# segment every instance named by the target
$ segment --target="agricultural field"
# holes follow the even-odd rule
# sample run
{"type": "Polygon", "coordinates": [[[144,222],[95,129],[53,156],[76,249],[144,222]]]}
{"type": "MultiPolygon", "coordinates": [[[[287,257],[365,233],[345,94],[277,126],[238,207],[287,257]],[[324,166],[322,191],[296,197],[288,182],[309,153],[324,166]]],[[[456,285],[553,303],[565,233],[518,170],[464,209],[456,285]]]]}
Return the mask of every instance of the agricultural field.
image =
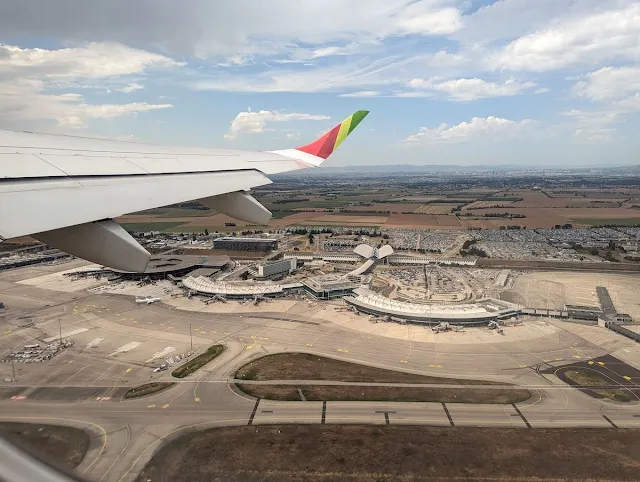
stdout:
{"type": "Polygon", "coordinates": [[[374,226],[383,224],[388,220],[387,216],[375,215],[359,215],[357,214],[349,215],[345,213],[341,215],[323,215],[313,218],[313,223],[332,225],[344,225],[348,226],[353,225],[361,225],[374,226]]]}
{"type": "Polygon", "coordinates": [[[461,229],[462,225],[456,216],[452,216],[417,214],[393,214],[388,217],[384,226],[389,228],[398,227],[419,227],[425,229],[461,229]]]}
{"type": "Polygon", "coordinates": [[[130,231],[136,232],[159,231],[166,231],[181,225],[184,223],[178,222],[157,222],[150,220],[146,222],[122,222],[120,223],[125,230],[130,231]]]}
{"type": "MultiPolygon", "coordinates": [[[[506,189],[476,186],[481,181],[474,181],[474,187],[465,190],[461,183],[449,184],[444,182],[440,188],[425,188],[411,176],[377,177],[359,187],[358,181],[340,178],[328,181],[285,182],[282,186],[276,183],[255,191],[256,198],[274,214],[268,229],[300,225],[384,226],[388,227],[434,229],[498,229],[502,226],[515,225],[530,228],[545,228],[569,223],[577,227],[613,224],[630,225],[640,224],[640,189],[628,188],[604,189],[600,188],[506,189]],[[525,216],[524,218],[492,217],[486,215],[506,213],[525,216]],[[462,214],[472,215],[456,217],[454,209],[459,206],[462,214]]],[[[124,216],[118,219],[126,229],[140,231],[201,232],[205,230],[224,232],[247,229],[247,223],[202,207],[195,202],[149,210],[124,216]],[[237,226],[225,226],[233,222],[237,226]]]]}
{"type": "Polygon", "coordinates": [[[495,207],[506,207],[515,205],[513,201],[476,201],[467,205],[462,208],[463,211],[468,210],[483,209],[495,207]]]}
{"type": "Polygon", "coordinates": [[[414,213],[418,214],[422,214],[445,215],[450,214],[455,206],[454,204],[425,204],[427,205],[422,205],[418,208],[413,211],[414,213]]]}

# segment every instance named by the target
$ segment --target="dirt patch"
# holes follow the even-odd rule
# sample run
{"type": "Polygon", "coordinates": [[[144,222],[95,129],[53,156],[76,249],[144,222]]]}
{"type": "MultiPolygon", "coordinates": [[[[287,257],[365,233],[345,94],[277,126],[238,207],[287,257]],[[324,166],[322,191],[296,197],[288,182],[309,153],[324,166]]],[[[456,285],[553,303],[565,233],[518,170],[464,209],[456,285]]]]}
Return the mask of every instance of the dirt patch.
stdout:
{"type": "Polygon", "coordinates": [[[242,481],[393,481],[402,480],[439,481],[464,481],[479,480],[528,482],[545,480],[554,482],[580,480],[635,481],[640,467],[640,449],[637,443],[640,430],[582,429],[530,429],[422,427],[418,426],[314,425],[274,425],[217,428],[182,436],[162,448],[142,471],[137,480],[158,482],[179,480],[200,481],[224,480],[229,482],[242,481]]]}
{"type": "Polygon", "coordinates": [[[263,381],[270,380],[321,380],[344,381],[380,383],[396,383],[476,385],[498,385],[502,383],[479,380],[470,380],[429,376],[384,369],[303,353],[281,353],[262,357],[243,366],[235,374],[236,379],[263,381]]]}
{"type": "Polygon", "coordinates": [[[85,431],[73,427],[39,424],[8,422],[0,422],[0,434],[7,437],[11,442],[32,452],[55,465],[73,468],[77,467],[82,461],[88,449],[90,440],[89,436],[85,431]]]}
{"type": "Polygon", "coordinates": [[[169,388],[176,384],[172,382],[155,382],[153,383],[144,384],[126,391],[123,396],[124,399],[132,399],[146,396],[154,394],[162,391],[169,388]]]}
{"type": "Polygon", "coordinates": [[[363,386],[309,385],[294,386],[246,384],[236,385],[242,392],[257,398],[286,401],[381,401],[414,402],[474,403],[479,404],[507,404],[524,402],[531,397],[531,393],[525,389],[445,388],[403,387],[363,386]],[[300,398],[299,390],[304,395],[304,399],[300,398]]]}

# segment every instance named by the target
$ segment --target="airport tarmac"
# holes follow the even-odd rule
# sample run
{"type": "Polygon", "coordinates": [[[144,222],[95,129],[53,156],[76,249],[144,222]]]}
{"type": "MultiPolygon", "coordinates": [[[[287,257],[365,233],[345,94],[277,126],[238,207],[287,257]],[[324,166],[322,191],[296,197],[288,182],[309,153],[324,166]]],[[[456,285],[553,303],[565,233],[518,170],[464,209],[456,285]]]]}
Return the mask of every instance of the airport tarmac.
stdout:
{"type": "Polygon", "coordinates": [[[69,337],[75,344],[47,362],[14,364],[17,382],[2,381],[12,377],[11,363],[0,363],[0,418],[7,420],[44,421],[81,426],[93,434],[89,453],[78,470],[91,480],[130,482],[162,443],[186,431],[219,425],[266,424],[280,422],[323,423],[396,423],[465,426],[555,427],[640,427],[640,408],[634,403],[624,404],[594,399],[564,384],[552,374],[542,374],[543,370],[578,361],[596,361],[613,352],[617,358],[640,369],[637,344],[602,327],[539,319],[522,327],[507,327],[503,336],[482,328],[417,340],[409,331],[406,337],[386,336],[386,330],[407,330],[406,326],[367,322],[361,327],[317,314],[320,308],[333,311],[340,303],[326,306],[296,302],[288,309],[280,312],[276,303],[267,302],[246,313],[214,313],[194,308],[212,306],[182,298],[181,303],[190,302],[191,312],[165,303],[137,304],[132,296],[51,289],[50,277],[47,288],[23,281],[69,269],[68,263],[56,267],[28,268],[0,273],[0,298],[10,307],[0,320],[0,358],[26,345],[69,337]],[[237,393],[227,385],[238,367],[255,357],[286,351],[303,351],[386,368],[445,377],[474,378],[530,386],[535,397],[518,405],[487,405],[375,402],[282,402],[252,399],[237,393]],[[198,352],[218,342],[227,345],[225,353],[191,377],[177,381],[176,387],[143,399],[122,401],[122,394],[131,387],[151,381],[172,380],[169,370],[154,374],[152,368],[177,355],[198,352]],[[465,334],[464,341],[453,336],[465,334]]]}
{"type": "Polygon", "coordinates": [[[587,306],[600,306],[595,286],[606,287],[618,312],[630,314],[635,320],[640,320],[640,299],[636,293],[640,284],[640,275],[634,274],[599,272],[592,272],[536,271],[518,275],[511,290],[516,295],[513,301],[529,307],[555,309],[562,310],[566,304],[571,304],[587,306]]]}

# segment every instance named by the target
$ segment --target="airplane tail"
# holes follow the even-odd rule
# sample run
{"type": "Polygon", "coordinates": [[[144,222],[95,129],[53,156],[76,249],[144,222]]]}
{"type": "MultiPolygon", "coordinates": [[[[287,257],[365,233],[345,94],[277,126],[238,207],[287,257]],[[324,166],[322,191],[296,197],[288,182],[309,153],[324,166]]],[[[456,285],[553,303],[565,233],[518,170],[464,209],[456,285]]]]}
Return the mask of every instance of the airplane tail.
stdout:
{"type": "Polygon", "coordinates": [[[292,149],[273,151],[269,151],[308,164],[303,167],[318,167],[328,158],[367,115],[369,111],[363,110],[359,110],[344,120],[318,139],[308,144],[292,149]]]}

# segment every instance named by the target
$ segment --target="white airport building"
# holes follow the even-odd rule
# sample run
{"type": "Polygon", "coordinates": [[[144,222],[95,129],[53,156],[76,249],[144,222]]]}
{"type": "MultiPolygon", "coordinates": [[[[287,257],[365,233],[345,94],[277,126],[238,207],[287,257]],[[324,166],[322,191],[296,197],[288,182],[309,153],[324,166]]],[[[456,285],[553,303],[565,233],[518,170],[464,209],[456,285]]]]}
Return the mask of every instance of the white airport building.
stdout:
{"type": "Polygon", "coordinates": [[[266,280],[279,278],[291,274],[296,268],[298,258],[292,257],[290,258],[282,258],[284,259],[266,261],[258,263],[255,268],[250,268],[248,271],[253,278],[257,280],[266,280]]]}
{"type": "Polygon", "coordinates": [[[438,305],[411,303],[391,299],[365,288],[356,288],[353,296],[344,296],[344,301],[361,312],[379,316],[385,316],[413,323],[436,324],[444,321],[465,324],[484,324],[489,322],[508,318],[519,315],[521,311],[521,306],[506,301],[488,298],[478,300],[473,303],[463,304],[448,304],[438,305]]]}
{"type": "Polygon", "coordinates": [[[199,294],[210,295],[220,295],[229,298],[249,298],[258,296],[271,297],[283,296],[291,291],[301,291],[303,286],[301,283],[285,283],[253,282],[228,282],[211,280],[210,278],[199,276],[201,277],[187,277],[182,280],[182,285],[189,290],[199,294]]]}
{"type": "MultiPolygon", "coordinates": [[[[386,262],[390,265],[416,265],[416,266],[433,264],[457,266],[475,266],[477,262],[477,258],[441,258],[430,256],[414,256],[394,253],[385,257],[386,262]]],[[[327,262],[342,263],[355,263],[362,262],[363,257],[355,253],[340,253],[328,252],[326,253],[285,253],[283,258],[288,258],[295,257],[302,261],[311,261],[318,260],[327,262]]]]}

